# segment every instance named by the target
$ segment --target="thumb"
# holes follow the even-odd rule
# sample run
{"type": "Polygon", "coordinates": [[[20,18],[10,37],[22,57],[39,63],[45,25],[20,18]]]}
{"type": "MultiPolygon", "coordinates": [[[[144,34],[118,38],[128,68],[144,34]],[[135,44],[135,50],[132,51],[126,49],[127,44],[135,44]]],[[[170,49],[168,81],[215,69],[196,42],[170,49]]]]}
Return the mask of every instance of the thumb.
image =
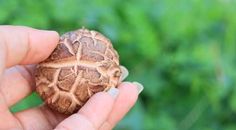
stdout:
{"type": "Polygon", "coordinates": [[[56,46],[59,40],[59,36],[57,32],[53,31],[51,31],[39,30],[27,27],[19,26],[0,26],[0,46],[1,50],[0,53],[0,57],[5,60],[0,61],[0,65],[4,65],[6,67],[10,67],[14,65],[21,64],[31,64],[39,62],[47,58],[56,46]]]}

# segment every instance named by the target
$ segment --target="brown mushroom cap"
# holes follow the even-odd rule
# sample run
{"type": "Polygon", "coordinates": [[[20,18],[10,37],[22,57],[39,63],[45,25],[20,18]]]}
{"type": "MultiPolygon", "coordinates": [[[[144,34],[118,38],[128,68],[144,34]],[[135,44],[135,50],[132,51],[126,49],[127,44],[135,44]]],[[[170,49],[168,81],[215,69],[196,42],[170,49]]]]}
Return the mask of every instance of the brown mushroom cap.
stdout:
{"type": "Polygon", "coordinates": [[[56,48],[48,58],[37,66],[35,75],[36,85],[36,91],[43,99],[48,106],[53,109],[61,113],[68,114],[73,113],[79,110],[92,95],[98,92],[107,90],[111,87],[116,87],[119,81],[121,74],[121,70],[119,66],[119,57],[116,51],[114,50],[110,40],[101,34],[95,31],[90,31],[86,29],[80,29],[75,31],[69,32],[61,36],[59,43],[56,48]]]}

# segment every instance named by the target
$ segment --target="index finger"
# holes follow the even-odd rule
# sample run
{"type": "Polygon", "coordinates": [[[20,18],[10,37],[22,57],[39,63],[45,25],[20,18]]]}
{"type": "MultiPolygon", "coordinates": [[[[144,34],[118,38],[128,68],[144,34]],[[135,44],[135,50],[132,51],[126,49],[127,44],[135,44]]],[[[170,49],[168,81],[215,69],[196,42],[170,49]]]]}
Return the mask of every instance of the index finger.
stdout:
{"type": "Polygon", "coordinates": [[[9,67],[19,64],[30,64],[37,63],[47,58],[56,46],[59,40],[59,36],[57,32],[53,31],[49,31],[39,30],[27,27],[19,26],[0,26],[0,47],[1,49],[0,54],[0,58],[4,60],[0,60],[0,68],[9,67]]]}

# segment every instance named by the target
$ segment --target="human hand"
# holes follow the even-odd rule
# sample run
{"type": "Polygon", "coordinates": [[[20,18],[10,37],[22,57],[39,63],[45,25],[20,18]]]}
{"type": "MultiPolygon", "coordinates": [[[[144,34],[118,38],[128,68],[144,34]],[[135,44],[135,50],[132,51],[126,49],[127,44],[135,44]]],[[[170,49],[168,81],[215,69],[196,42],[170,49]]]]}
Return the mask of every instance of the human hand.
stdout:
{"type": "Polygon", "coordinates": [[[47,58],[56,46],[59,39],[58,32],[38,30],[26,27],[16,26],[0,26],[0,99],[0,130],[48,130],[52,129],[61,130],[111,130],[124,116],[135,103],[139,94],[142,90],[142,86],[136,83],[125,82],[120,84],[117,89],[112,89],[108,92],[100,92],[91,97],[87,103],[76,113],[70,116],[66,116],[50,110],[47,106],[43,105],[39,107],[29,109],[15,113],[10,112],[9,108],[16,103],[34,91],[35,87],[34,76],[34,65],[47,58]]]}

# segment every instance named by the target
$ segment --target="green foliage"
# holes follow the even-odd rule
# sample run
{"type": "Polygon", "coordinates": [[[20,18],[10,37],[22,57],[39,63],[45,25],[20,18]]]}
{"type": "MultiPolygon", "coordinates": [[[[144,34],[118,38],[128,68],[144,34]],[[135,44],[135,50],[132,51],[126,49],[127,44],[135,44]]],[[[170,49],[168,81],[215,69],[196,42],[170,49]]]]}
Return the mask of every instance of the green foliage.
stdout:
{"type": "MultiPolygon", "coordinates": [[[[233,0],[148,0],[112,0],[92,0],[88,1],[76,0],[43,0],[39,1],[25,0],[18,1],[12,0],[0,0],[0,24],[24,25],[42,29],[53,29],[61,33],[79,28],[83,26],[100,31],[110,38],[120,55],[121,64],[125,65],[130,71],[130,75],[127,80],[135,81],[139,81],[144,84],[145,88],[139,99],[138,103],[125,118],[116,128],[126,130],[228,130],[232,130],[236,129],[236,66],[236,59],[235,55],[236,49],[236,19],[235,15],[236,9],[236,2],[233,0]]],[[[33,96],[27,99],[13,108],[13,111],[18,111],[30,106],[35,106],[32,101],[40,102],[37,97],[33,96]]]]}

